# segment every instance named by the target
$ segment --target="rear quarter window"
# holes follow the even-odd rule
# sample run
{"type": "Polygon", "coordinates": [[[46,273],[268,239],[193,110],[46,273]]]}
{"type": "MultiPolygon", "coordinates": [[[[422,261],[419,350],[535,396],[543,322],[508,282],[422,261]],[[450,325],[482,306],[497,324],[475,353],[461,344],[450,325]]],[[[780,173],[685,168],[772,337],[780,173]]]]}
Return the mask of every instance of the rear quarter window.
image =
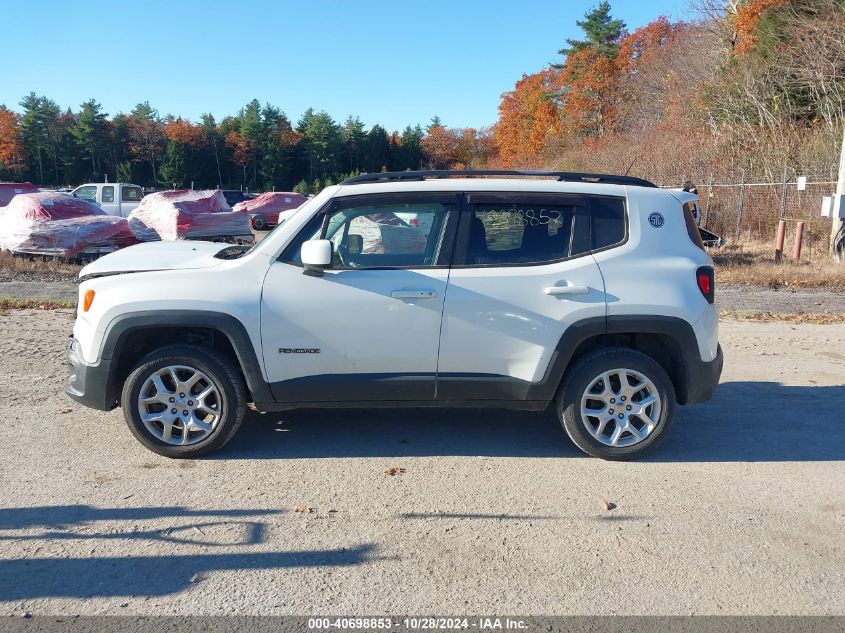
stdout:
{"type": "Polygon", "coordinates": [[[691,202],[687,202],[683,206],[684,217],[688,235],[690,239],[695,245],[704,250],[704,246],[696,220],[695,207],[695,203],[691,202]]]}
{"type": "Polygon", "coordinates": [[[626,237],[626,219],[625,202],[623,198],[601,197],[590,197],[591,235],[592,249],[597,251],[623,242],[626,237]]]}
{"type": "Polygon", "coordinates": [[[132,186],[133,187],[123,187],[122,192],[122,202],[140,202],[143,196],[141,188],[132,186]]]}

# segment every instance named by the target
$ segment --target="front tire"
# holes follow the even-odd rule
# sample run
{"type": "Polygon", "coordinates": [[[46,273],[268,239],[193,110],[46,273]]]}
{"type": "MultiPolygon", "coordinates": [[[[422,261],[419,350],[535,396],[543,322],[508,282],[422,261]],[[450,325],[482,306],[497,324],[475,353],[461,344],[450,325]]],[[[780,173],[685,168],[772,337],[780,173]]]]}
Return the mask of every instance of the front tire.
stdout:
{"type": "Polygon", "coordinates": [[[675,419],[676,407],[675,392],[671,381],[665,370],[649,356],[628,348],[609,348],[589,353],[580,359],[568,373],[560,389],[556,405],[559,418],[566,433],[579,448],[590,455],[609,460],[629,460],[638,458],[655,449],[665,437],[675,419]]]}
{"type": "Polygon", "coordinates": [[[154,351],[139,361],[130,373],[124,384],[121,400],[124,416],[131,432],[149,450],[170,458],[194,458],[209,454],[219,449],[233,437],[243,421],[246,403],[246,393],[241,374],[228,359],[222,358],[206,348],[188,345],[171,345],[154,351]]]}

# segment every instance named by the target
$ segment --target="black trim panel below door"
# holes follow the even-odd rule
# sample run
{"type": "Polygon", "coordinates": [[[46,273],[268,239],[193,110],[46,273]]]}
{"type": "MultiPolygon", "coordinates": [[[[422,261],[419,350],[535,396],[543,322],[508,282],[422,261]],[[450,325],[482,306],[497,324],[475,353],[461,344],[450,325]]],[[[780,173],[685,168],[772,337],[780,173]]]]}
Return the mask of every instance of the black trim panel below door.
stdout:
{"type": "Polygon", "coordinates": [[[434,401],[435,393],[435,373],[355,373],[353,374],[327,374],[302,377],[271,383],[270,387],[275,400],[282,402],[319,402],[330,403],[360,401],[434,401]]]}

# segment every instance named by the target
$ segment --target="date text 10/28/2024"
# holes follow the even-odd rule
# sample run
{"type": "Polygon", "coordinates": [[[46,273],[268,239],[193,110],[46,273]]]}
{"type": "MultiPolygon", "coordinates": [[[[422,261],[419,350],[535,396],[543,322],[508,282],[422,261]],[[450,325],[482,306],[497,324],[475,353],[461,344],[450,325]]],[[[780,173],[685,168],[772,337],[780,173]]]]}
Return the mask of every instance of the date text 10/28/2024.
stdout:
{"type": "Polygon", "coordinates": [[[309,618],[307,623],[308,629],[314,630],[349,629],[374,629],[389,630],[393,629],[408,630],[431,630],[435,631],[446,630],[525,630],[528,626],[524,620],[507,618],[491,617],[468,618],[464,617],[409,617],[398,619],[386,617],[347,617],[335,617],[333,618],[309,618]]]}

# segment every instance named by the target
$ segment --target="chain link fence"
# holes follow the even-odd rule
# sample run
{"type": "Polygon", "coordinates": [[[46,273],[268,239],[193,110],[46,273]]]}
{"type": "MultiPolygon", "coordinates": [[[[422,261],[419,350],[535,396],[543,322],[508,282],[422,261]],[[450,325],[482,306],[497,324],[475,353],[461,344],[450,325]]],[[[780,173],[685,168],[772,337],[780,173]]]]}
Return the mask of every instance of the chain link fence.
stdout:
{"type": "Polygon", "coordinates": [[[834,194],[836,183],[830,180],[830,176],[816,177],[808,176],[804,190],[798,190],[796,177],[785,178],[782,182],[769,182],[740,175],[734,182],[716,181],[707,178],[696,181],[702,215],[701,226],[729,241],[735,241],[743,238],[764,241],[774,240],[779,220],[786,219],[789,232],[793,231],[797,222],[805,221],[804,240],[807,244],[826,244],[830,234],[831,220],[821,216],[822,198],[834,194]]]}

